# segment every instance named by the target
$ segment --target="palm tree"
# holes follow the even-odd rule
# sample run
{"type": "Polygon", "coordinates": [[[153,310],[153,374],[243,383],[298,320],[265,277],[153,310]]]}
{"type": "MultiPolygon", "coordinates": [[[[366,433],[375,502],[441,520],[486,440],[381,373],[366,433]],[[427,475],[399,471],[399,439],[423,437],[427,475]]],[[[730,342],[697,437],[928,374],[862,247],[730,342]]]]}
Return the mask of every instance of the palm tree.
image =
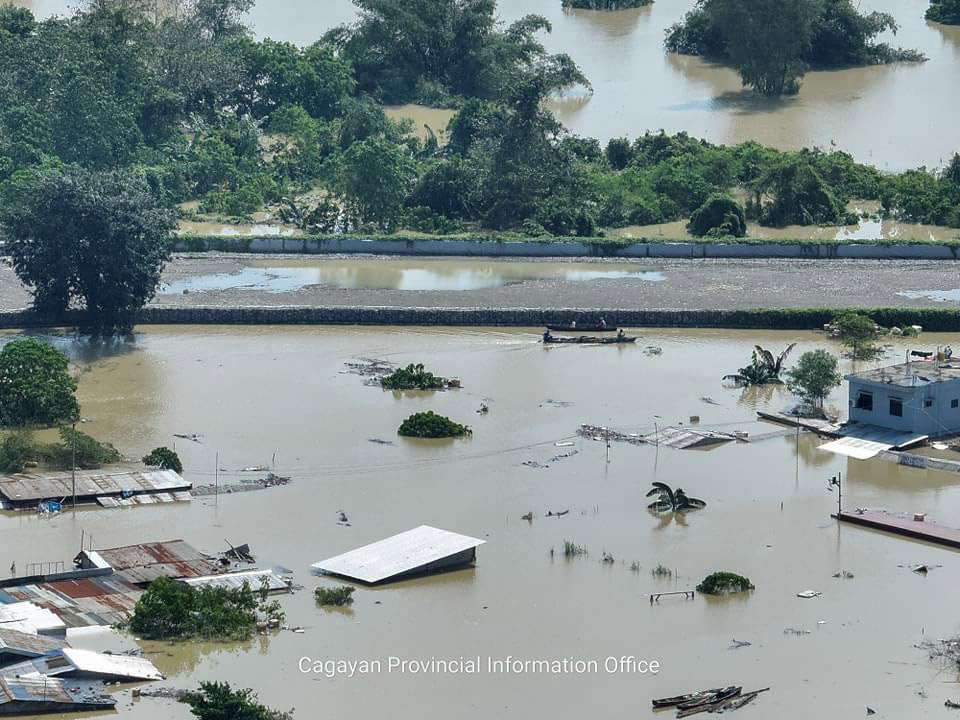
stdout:
{"type": "Polygon", "coordinates": [[[647,508],[661,512],[671,511],[676,512],[684,512],[688,510],[701,509],[706,506],[706,501],[687,496],[681,488],[674,490],[664,483],[654,481],[651,489],[645,496],[650,497],[657,496],[657,500],[649,504],[647,508]]]}
{"type": "Polygon", "coordinates": [[[723,380],[730,380],[742,385],[759,385],[771,383],[781,383],[780,376],[785,360],[797,343],[791,343],[776,357],[769,351],[756,344],[752,356],[752,360],[750,365],[741,369],[735,374],[724,376],[723,380]]]}

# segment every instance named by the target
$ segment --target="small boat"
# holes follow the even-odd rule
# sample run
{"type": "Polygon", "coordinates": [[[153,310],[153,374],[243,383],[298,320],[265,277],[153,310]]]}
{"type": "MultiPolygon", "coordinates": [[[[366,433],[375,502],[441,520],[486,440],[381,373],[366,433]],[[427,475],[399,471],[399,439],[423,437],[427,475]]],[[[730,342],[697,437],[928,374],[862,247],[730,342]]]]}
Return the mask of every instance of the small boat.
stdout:
{"type": "Polygon", "coordinates": [[[618,336],[611,338],[605,338],[584,335],[575,337],[562,337],[544,336],[543,342],[547,344],[612,344],[635,343],[637,339],[635,336],[618,336]]]}
{"type": "Polygon", "coordinates": [[[671,707],[708,697],[712,697],[722,690],[717,688],[667,698],[655,699],[652,702],[652,706],[655,708],[671,707]]]}
{"type": "Polygon", "coordinates": [[[601,325],[595,325],[587,324],[574,326],[566,325],[551,325],[547,324],[546,328],[554,332],[560,332],[570,334],[581,332],[612,332],[618,329],[616,326],[601,325]]]}

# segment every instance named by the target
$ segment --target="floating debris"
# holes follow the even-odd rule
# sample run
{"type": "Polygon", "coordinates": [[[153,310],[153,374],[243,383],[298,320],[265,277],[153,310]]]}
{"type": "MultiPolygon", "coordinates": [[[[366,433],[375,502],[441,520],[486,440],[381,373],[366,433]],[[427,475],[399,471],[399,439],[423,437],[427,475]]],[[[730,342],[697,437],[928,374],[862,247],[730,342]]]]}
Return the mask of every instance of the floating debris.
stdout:
{"type": "Polygon", "coordinates": [[[819,591],[811,590],[805,590],[797,593],[797,597],[802,598],[808,599],[817,597],[823,594],[819,591]]]}
{"type": "Polygon", "coordinates": [[[561,517],[566,515],[570,512],[568,508],[567,510],[557,512],[549,511],[546,514],[547,517],[561,517]]]}
{"type": "Polygon", "coordinates": [[[202,442],[203,435],[194,433],[174,433],[173,437],[184,439],[194,442],[198,443],[202,442]]]}
{"type": "Polygon", "coordinates": [[[375,444],[390,446],[394,446],[395,444],[393,441],[376,438],[368,438],[368,442],[375,444]]]}
{"type": "Polygon", "coordinates": [[[748,641],[740,641],[734,638],[731,645],[728,649],[731,650],[740,649],[740,648],[752,646],[752,643],[748,641]]]}
{"type": "Polygon", "coordinates": [[[543,401],[542,405],[548,405],[561,408],[567,408],[572,407],[575,403],[568,401],[560,401],[551,399],[547,399],[543,401]]]}
{"type": "Polygon", "coordinates": [[[798,629],[790,627],[784,629],[784,634],[790,634],[799,636],[811,634],[811,631],[804,629],[798,629]]]}
{"type": "Polygon", "coordinates": [[[644,354],[651,356],[657,355],[661,355],[663,351],[661,347],[657,346],[647,346],[644,350],[644,354]]]}
{"type": "Polygon", "coordinates": [[[196,497],[206,497],[221,494],[230,494],[240,492],[256,491],[286,485],[291,482],[291,477],[277,475],[271,472],[266,477],[259,479],[244,479],[241,483],[195,486],[190,491],[190,495],[196,497]]]}
{"type": "Polygon", "coordinates": [[[721,404],[712,398],[708,396],[703,396],[699,398],[703,402],[710,405],[720,406],[721,404]]]}
{"type": "Polygon", "coordinates": [[[531,511],[521,516],[521,519],[530,522],[532,522],[533,516],[533,512],[531,511]]]}
{"type": "Polygon", "coordinates": [[[364,384],[370,386],[381,386],[380,379],[385,376],[388,375],[396,370],[396,366],[388,361],[372,358],[358,358],[357,360],[345,363],[347,370],[343,371],[344,373],[357,375],[366,378],[364,384]]]}
{"type": "Polygon", "coordinates": [[[841,571],[833,574],[834,579],[835,578],[850,579],[854,579],[854,574],[845,570],[841,571]]]}

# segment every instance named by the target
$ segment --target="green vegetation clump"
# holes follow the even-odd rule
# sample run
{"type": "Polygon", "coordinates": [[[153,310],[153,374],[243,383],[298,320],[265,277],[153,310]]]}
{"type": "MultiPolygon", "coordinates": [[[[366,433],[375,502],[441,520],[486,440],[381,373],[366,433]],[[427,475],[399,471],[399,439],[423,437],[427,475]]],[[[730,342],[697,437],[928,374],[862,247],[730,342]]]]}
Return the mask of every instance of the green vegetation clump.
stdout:
{"type": "Polygon", "coordinates": [[[147,455],[142,458],[142,462],[146,465],[152,467],[156,467],[162,470],[172,470],[178,474],[183,472],[183,466],[179,457],[175,451],[163,446],[154,449],[147,455]]]}
{"type": "Polygon", "coordinates": [[[0,472],[19,473],[24,471],[28,463],[36,463],[52,470],[68,470],[74,467],[81,469],[94,469],[121,461],[121,455],[110,443],[102,443],[83,433],[66,427],[62,427],[58,429],[62,441],[58,443],[36,443],[31,432],[19,431],[8,434],[0,444],[0,472]]]}
{"type": "Polygon", "coordinates": [[[643,7],[653,4],[654,0],[562,0],[562,7],[567,8],[593,10],[602,10],[613,11],[643,7]]]}
{"type": "Polygon", "coordinates": [[[960,0],[932,0],[925,14],[926,19],[945,24],[960,25],[960,0]]]}
{"type": "Polygon", "coordinates": [[[351,586],[344,585],[334,588],[329,588],[319,587],[315,589],[315,599],[317,604],[321,606],[345,606],[353,603],[353,595],[355,588],[351,586]]]}
{"type": "Polygon", "coordinates": [[[404,368],[399,368],[393,372],[381,378],[381,384],[384,389],[395,390],[426,390],[445,389],[448,385],[448,380],[425,370],[423,363],[410,364],[404,368]]]}
{"type": "Polygon", "coordinates": [[[796,344],[792,343],[785,348],[778,356],[774,356],[771,352],[756,344],[752,355],[751,364],[741,369],[735,374],[725,376],[724,380],[731,380],[742,385],[778,384],[782,382],[780,378],[785,360],[796,344]]]}
{"type": "Polygon", "coordinates": [[[811,404],[814,408],[822,408],[824,401],[834,387],[840,386],[843,377],[839,373],[837,359],[825,350],[819,349],[806,352],[801,355],[796,366],[787,371],[787,387],[789,391],[811,404]]]}
{"type": "Polygon", "coordinates": [[[402,422],[398,430],[399,435],[411,437],[430,438],[448,438],[461,437],[473,433],[469,427],[455,422],[444,416],[437,414],[432,411],[426,411],[413,414],[402,422]]]}
{"type": "Polygon", "coordinates": [[[587,554],[588,552],[586,546],[581,545],[565,540],[563,544],[563,553],[565,557],[569,558],[587,554]]]}
{"type": "Polygon", "coordinates": [[[199,720],[292,720],[292,714],[273,710],[258,702],[257,696],[249,689],[235,690],[226,682],[201,682],[199,691],[192,692],[183,697],[182,701],[189,705],[192,714],[199,720]]]}
{"type": "Polygon", "coordinates": [[[16,426],[35,425],[52,425],[77,419],[79,412],[79,406],[75,397],[76,383],[68,371],[68,360],[64,354],[49,344],[33,338],[23,338],[8,342],[0,351],[0,425],[16,426]]]}
{"type": "Polygon", "coordinates": [[[753,585],[748,578],[730,572],[718,571],[707,576],[696,588],[697,591],[705,594],[718,595],[730,592],[747,592],[755,589],[753,585]]]}
{"type": "Polygon", "coordinates": [[[687,226],[688,231],[695,236],[730,237],[743,237],[747,234],[746,219],[743,207],[727,194],[717,193],[709,197],[704,204],[694,211],[687,226]]]}
{"type": "Polygon", "coordinates": [[[652,570],[652,575],[657,578],[673,578],[673,571],[669,568],[665,566],[660,563],[652,570]]]}
{"type": "Polygon", "coordinates": [[[862,14],[850,0],[698,0],[697,5],[678,23],[668,29],[665,43],[668,51],[702,56],[728,63],[738,70],[744,84],[765,95],[783,95],[797,92],[801,78],[809,67],[834,68],[923,60],[924,56],[916,51],[899,49],[876,41],[876,36],[888,31],[896,32],[897,26],[892,15],[878,12],[862,14]]]}
{"type": "Polygon", "coordinates": [[[140,637],[153,640],[182,640],[196,638],[223,640],[248,639],[256,630],[258,603],[257,597],[246,583],[239,589],[212,587],[195,588],[182,582],[162,577],[153,581],[136,604],[129,625],[130,630],[140,637]]]}

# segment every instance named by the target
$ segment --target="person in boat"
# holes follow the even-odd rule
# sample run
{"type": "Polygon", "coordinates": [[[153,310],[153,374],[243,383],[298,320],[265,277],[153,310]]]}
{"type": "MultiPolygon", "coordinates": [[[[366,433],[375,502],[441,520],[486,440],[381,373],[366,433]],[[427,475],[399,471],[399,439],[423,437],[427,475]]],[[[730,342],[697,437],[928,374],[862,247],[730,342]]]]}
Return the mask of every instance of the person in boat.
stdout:
{"type": "Polygon", "coordinates": [[[607,328],[607,324],[604,317],[601,317],[599,322],[602,329],[606,329],[607,328]]]}
{"type": "Polygon", "coordinates": [[[548,327],[543,334],[543,340],[544,342],[548,342],[552,339],[552,335],[550,330],[548,327]]]}
{"type": "Polygon", "coordinates": [[[576,327],[576,320],[574,319],[575,320],[571,320],[570,327],[571,329],[575,329],[576,327]]]}
{"type": "Polygon", "coordinates": [[[619,328],[617,334],[617,338],[618,340],[622,340],[625,338],[625,334],[623,328],[619,328]]]}

